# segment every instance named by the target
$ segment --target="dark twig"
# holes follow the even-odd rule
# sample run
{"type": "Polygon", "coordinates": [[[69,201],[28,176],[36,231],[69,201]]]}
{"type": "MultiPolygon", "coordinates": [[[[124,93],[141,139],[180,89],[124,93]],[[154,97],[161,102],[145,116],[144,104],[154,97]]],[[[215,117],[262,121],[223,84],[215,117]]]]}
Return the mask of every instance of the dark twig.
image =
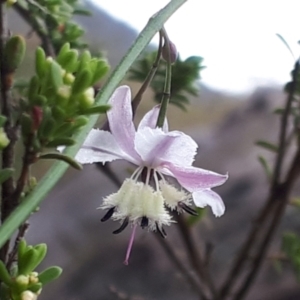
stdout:
{"type": "Polygon", "coordinates": [[[53,57],[56,55],[55,50],[51,41],[50,37],[45,32],[45,31],[40,25],[30,11],[31,10],[25,10],[21,5],[16,2],[13,7],[18,13],[25,21],[25,22],[29,24],[35,32],[36,32],[40,39],[42,44],[42,48],[44,49],[47,56],[51,56],[53,57]]]}
{"type": "Polygon", "coordinates": [[[300,173],[300,149],[298,149],[286,178],[285,182],[278,187],[276,195],[274,195],[274,206],[276,206],[273,218],[270,225],[265,234],[257,253],[252,262],[252,266],[248,275],[243,282],[241,286],[234,299],[235,300],[241,300],[246,294],[254,280],[263,262],[267,252],[270,243],[275,232],[279,225],[287,204],[290,197],[290,193],[294,184],[300,173]]]}
{"type": "Polygon", "coordinates": [[[24,237],[27,230],[29,226],[29,223],[26,222],[20,226],[19,229],[18,234],[15,240],[15,242],[13,248],[9,254],[7,264],[7,269],[10,270],[10,267],[11,269],[13,263],[16,261],[16,257],[18,249],[18,245],[21,239],[24,237]]]}
{"type": "Polygon", "coordinates": [[[299,163],[295,164],[298,158],[298,153],[297,153],[291,169],[287,176],[286,184],[280,184],[280,179],[286,145],[287,126],[293,99],[297,86],[297,74],[299,70],[299,61],[297,61],[294,68],[292,81],[286,103],[285,109],[282,116],[279,137],[279,142],[278,153],[274,169],[273,178],[268,199],[259,216],[253,226],[251,231],[243,245],[226,278],[227,278],[220,291],[218,299],[225,299],[226,297],[231,291],[237,279],[240,278],[240,274],[246,262],[250,252],[258,242],[258,235],[260,234],[262,242],[258,248],[257,255],[254,263],[252,269],[237,295],[244,294],[248,289],[258,271],[266,252],[268,246],[280,220],[285,207],[284,205],[278,207],[277,203],[279,200],[285,203],[287,196],[296,177],[294,174],[298,174],[299,163]],[[264,227],[270,216],[272,224],[263,236],[262,232],[264,232],[264,227]],[[282,190],[284,186],[285,190],[282,190]]]}
{"type": "Polygon", "coordinates": [[[284,157],[286,148],[286,140],[287,130],[288,118],[289,118],[292,105],[292,103],[297,86],[297,76],[299,72],[299,60],[297,60],[296,64],[295,62],[295,67],[292,74],[292,81],[290,87],[288,96],[287,101],[284,112],[282,116],[281,125],[279,135],[279,137],[278,154],[274,170],[273,179],[273,185],[272,183],[273,189],[280,180],[281,171],[284,157]]]}
{"type": "Polygon", "coordinates": [[[191,233],[190,229],[187,225],[186,221],[183,216],[184,215],[178,215],[176,219],[178,223],[178,228],[180,232],[183,241],[188,253],[188,259],[190,260],[190,264],[195,270],[199,277],[203,282],[206,286],[206,290],[208,286],[210,292],[212,295],[216,295],[216,292],[215,287],[213,283],[203,260],[201,256],[200,251],[196,250],[196,249],[191,233]]]}
{"type": "Polygon", "coordinates": [[[155,234],[154,235],[154,236],[159,243],[163,248],[168,257],[181,273],[186,279],[194,290],[201,296],[203,300],[207,299],[207,298],[204,293],[200,283],[197,282],[193,276],[192,276],[190,271],[186,268],[182,262],[177,256],[173,250],[168,243],[167,239],[162,239],[159,235],[155,234]]]}
{"type": "MultiPolygon", "coordinates": [[[[12,113],[12,105],[10,97],[10,90],[12,82],[12,78],[13,74],[8,74],[8,73],[5,67],[4,56],[4,48],[6,41],[7,36],[6,23],[6,18],[4,4],[1,0],[0,9],[0,50],[1,94],[1,112],[7,119],[5,124],[4,129],[10,141],[7,147],[3,149],[2,156],[2,168],[12,168],[14,160],[14,147],[16,140],[16,132],[15,128],[13,124],[12,113]]],[[[14,191],[14,181],[12,177],[11,177],[2,184],[2,188],[1,217],[1,223],[5,220],[10,213],[15,204],[9,201],[9,197],[10,198],[14,191]]],[[[9,241],[7,241],[0,251],[0,259],[4,262],[6,261],[8,249],[9,249],[9,241]]]]}

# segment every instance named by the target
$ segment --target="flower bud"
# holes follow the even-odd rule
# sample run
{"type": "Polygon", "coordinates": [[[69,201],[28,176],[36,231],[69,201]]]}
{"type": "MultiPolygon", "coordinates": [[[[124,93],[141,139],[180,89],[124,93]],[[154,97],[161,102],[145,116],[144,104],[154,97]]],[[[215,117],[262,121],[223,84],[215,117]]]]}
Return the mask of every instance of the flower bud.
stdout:
{"type": "Polygon", "coordinates": [[[75,76],[71,73],[67,73],[65,74],[63,79],[65,84],[69,84],[69,85],[73,83],[75,79],[75,76]]]}
{"type": "Polygon", "coordinates": [[[37,295],[34,293],[28,290],[27,290],[23,292],[22,292],[21,296],[21,300],[35,300],[37,299],[37,295]]]}
{"type": "Polygon", "coordinates": [[[31,272],[29,275],[29,280],[31,284],[38,283],[39,281],[38,277],[38,273],[36,272],[31,272]]]}
{"type": "Polygon", "coordinates": [[[94,103],[95,99],[94,100],[94,95],[95,93],[93,88],[91,87],[86,90],[85,91],[81,96],[80,94],[79,102],[81,107],[83,108],[87,108],[91,107],[94,103]]]}
{"type": "Polygon", "coordinates": [[[174,43],[169,40],[169,42],[168,44],[165,41],[162,51],[162,56],[164,60],[168,62],[170,61],[171,64],[175,63],[175,60],[176,62],[178,56],[178,52],[174,43]],[[168,45],[169,44],[169,51],[168,49],[168,45]]]}
{"type": "Polygon", "coordinates": [[[6,0],[6,5],[8,8],[12,6],[13,4],[17,2],[17,0],[6,0]]]}
{"type": "Polygon", "coordinates": [[[16,277],[16,280],[15,280],[18,285],[23,286],[27,286],[29,283],[29,277],[25,275],[20,275],[16,277]]]}
{"type": "Polygon", "coordinates": [[[59,88],[57,93],[59,97],[60,97],[65,100],[68,100],[70,98],[71,94],[71,90],[70,86],[64,85],[59,88]]]}
{"type": "Polygon", "coordinates": [[[0,128],[0,150],[4,149],[9,143],[10,142],[6,134],[6,133],[3,128],[0,128]]]}

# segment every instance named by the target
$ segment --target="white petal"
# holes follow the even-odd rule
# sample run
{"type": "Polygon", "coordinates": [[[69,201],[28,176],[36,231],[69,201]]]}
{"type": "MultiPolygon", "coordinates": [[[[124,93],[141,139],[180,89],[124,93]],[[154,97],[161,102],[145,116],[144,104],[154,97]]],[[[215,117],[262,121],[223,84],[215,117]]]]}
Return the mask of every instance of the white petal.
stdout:
{"type": "Polygon", "coordinates": [[[136,151],[138,152],[141,157],[143,161],[147,166],[155,168],[161,163],[161,159],[168,151],[173,142],[176,137],[171,137],[167,135],[163,132],[161,128],[157,128],[153,129],[149,127],[145,127],[136,133],[135,142],[136,151]]]}
{"type": "Polygon", "coordinates": [[[110,109],[107,114],[110,128],[111,132],[121,149],[134,159],[138,160],[139,157],[135,150],[134,146],[135,128],[132,119],[131,94],[130,88],[127,86],[122,86],[117,88],[110,99],[108,103],[112,105],[111,111],[110,109]]]}
{"type": "MultiPolygon", "coordinates": [[[[156,128],[156,125],[159,113],[160,107],[160,105],[157,105],[145,114],[140,123],[138,127],[138,131],[146,127],[155,128],[156,128]]],[[[164,132],[168,132],[168,123],[166,118],[163,126],[162,129],[164,132]]]]}
{"type": "Polygon", "coordinates": [[[161,130],[163,129],[157,128],[153,129],[149,127],[145,127],[137,131],[135,139],[135,144],[136,150],[139,154],[144,162],[148,163],[151,166],[156,167],[161,164],[165,163],[169,163],[179,165],[190,166],[193,162],[197,147],[197,144],[193,140],[193,139],[181,132],[177,131],[173,131],[166,133],[161,130]]]}
{"type": "Polygon", "coordinates": [[[221,198],[218,194],[213,191],[209,189],[204,189],[206,190],[198,191],[193,193],[193,197],[195,205],[202,208],[208,205],[212,208],[213,214],[217,217],[218,217],[224,214],[225,210],[225,206],[221,198]]]}
{"type": "Polygon", "coordinates": [[[112,161],[118,159],[125,159],[130,161],[134,163],[134,161],[120,148],[112,134],[106,131],[96,129],[92,129],[81,148],[77,154],[75,158],[79,163],[85,164],[99,162],[107,162],[112,161]]]}

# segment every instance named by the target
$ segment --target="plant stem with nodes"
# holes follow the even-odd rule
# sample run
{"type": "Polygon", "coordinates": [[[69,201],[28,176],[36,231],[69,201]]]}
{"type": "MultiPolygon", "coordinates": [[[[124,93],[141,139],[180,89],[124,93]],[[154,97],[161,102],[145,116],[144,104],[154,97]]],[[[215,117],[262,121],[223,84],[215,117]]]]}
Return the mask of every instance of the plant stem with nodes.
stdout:
{"type": "Polygon", "coordinates": [[[277,158],[275,163],[272,181],[270,188],[269,196],[256,221],[253,226],[251,231],[241,249],[228,274],[217,299],[225,299],[229,294],[233,288],[242,271],[254,246],[258,244],[256,254],[249,272],[241,285],[234,299],[239,300],[243,298],[253,282],[261,266],[269,245],[282,217],[289,198],[290,193],[293,185],[300,172],[299,168],[300,160],[300,145],[290,166],[290,170],[286,176],[286,180],[282,183],[280,179],[282,171],[282,166],[287,145],[286,141],[288,120],[297,86],[297,75],[299,71],[299,59],[295,64],[292,80],[285,107],[281,120],[279,136],[279,144],[277,158]]]}
{"type": "MultiPolygon", "coordinates": [[[[14,148],[17,137],[16,136],[16,129],[13,123],[12,114],[12,103],[10,95],[10,90],[12,82],[12,78],[13,74],[8,74],[8,73],[5,67],[4,56],[4,49],[7,38],[6,19],[5,5],[5,1],[1,1],[0,6],[0,61],[1,83],[1,113],[7,118],[4,127],[6,133],[10,142],[7,147],[3,149],[2,154],[2,168],[12,168],[14,161],[14,148]]],[[[1,222],[3,223],[17,203],[11,200],[10,198],[14,191],[14,181],[12,177],[11,177],[2,184],[1,213],[1,222]]],[[[9,241],[0,249],[0,259],[4,262],[6,262],[9,245],[9,241]]]]}

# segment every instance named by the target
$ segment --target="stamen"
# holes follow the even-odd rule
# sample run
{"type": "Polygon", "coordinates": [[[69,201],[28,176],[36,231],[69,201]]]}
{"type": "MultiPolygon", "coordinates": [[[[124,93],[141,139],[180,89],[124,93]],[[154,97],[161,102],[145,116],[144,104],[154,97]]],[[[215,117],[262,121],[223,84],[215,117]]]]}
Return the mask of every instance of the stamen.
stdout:
{"type": "Polygon", "coordinates": [[[129,259],[131,252],[134,239],[136,230],[137,224],[135,224],[132,230],[131,236],[129,242],[126,253],[126,255],[124,263],[126,265],[130,264],[129,263],[129,259]]]}
{"type": "Polygon", "coordinates": [[[128,226],[129,222],[129,218],[127,218],[129,217],[125,218],[122,224],[119,229],[118,229],[114,231],[113,230],[113,234],[119,234],[121,232],[128,226]]]}
{"type": "Polygon", "coordinates": [[[131,176],[132,179],[136,181],[142,172],[144,168],[145,167],[138,167],[133,173],[131,176]]]}
{"type": "Polygon", "coordinates": [[[198,212],[193,209],[184,203],[183,202],[179,202],[178,205],[181,208],[188,213],[194,216],[198,216],[198,212]]]}
{"type": "Polygon", "coordinates": [[[155,184],[156,191],[160,190],[159,189],[159,182],[158,178],[157,173],[155,170],[153,175],[155,184]]]}
{"type": "Polygon", "coordinates": [[[149,183],[150,177],[151,169],[147,168],[147,171],[146,182],[145,182],[147,186],[149,183]]]}
{"type": "Polygon", "coordinates": [[[147,217],[143,216],[141,222],[141,226],[143,230],[145,227],[148,227],[149,221],[149,219],[147,217]]]}
{"type": "Polygon", "coordinates": [[[112,217],[113,213],[114,213],[115,207],[113,207],[109,209],[103,217],[102,216],[101,222],[104,222],[108,220],[112,217]]]}
{"type": "Polygon", "coordinates": [[[156,221],[155,225],[156,223],[156,228],[157,232],[161,235],[162,238],[166,238],[167,235],[163,227],[162,226],[160,227],[156,221]]]}

